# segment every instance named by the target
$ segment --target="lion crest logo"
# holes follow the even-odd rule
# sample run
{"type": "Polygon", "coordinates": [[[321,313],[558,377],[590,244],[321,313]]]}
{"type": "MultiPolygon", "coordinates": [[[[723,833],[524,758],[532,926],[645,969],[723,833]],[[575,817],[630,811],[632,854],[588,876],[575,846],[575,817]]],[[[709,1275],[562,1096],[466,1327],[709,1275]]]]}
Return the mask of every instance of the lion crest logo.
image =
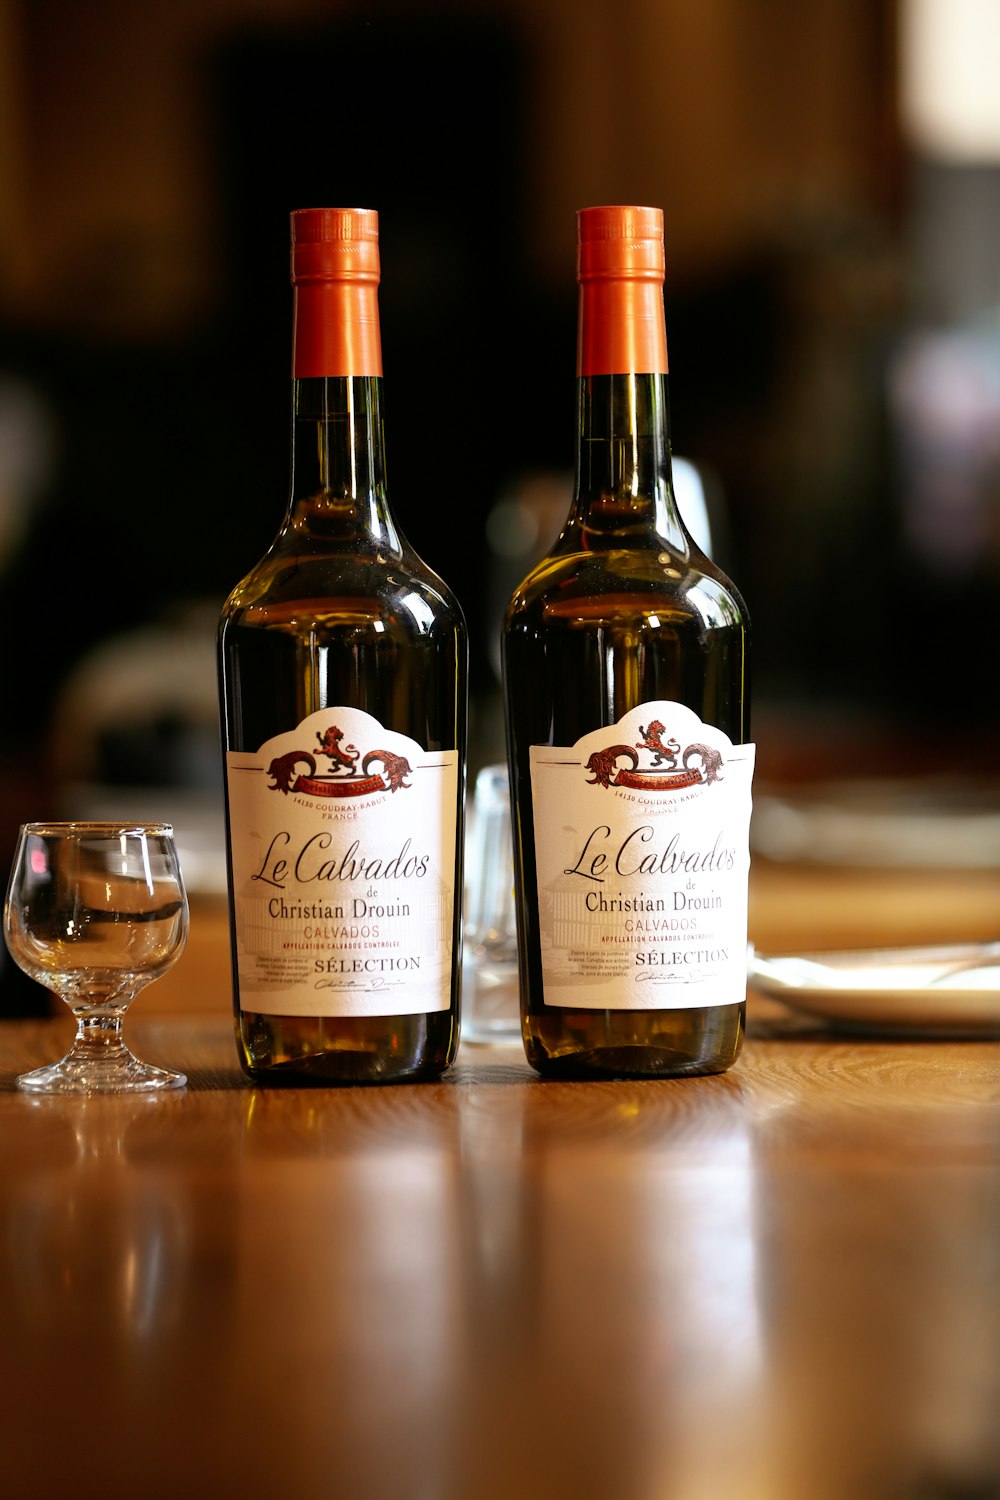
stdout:
{"type": "Polygon", "coordinates": [[[672,737],[664,740],[665,726],[660,720],[654,720],[646,727],[638,726],[642,738],[634,744],[613,743],[594,751],[587,760],[588,784],[605,788],[618,787],[650,792],[669,792],[699,785],[708,785],[723,780],[724,757],[720,751],[700,741],[693,741],[682,749],[679,741],[672,737]]]}
{"type": "Polygon", "coordinates": [[[317,750],[294,749],[275,757],[268,767],[269,789],[284,794],[302,794],[317,797],[361,797],[387,791],[391,793],[411,789],[412,767],[405,756],[384,748],[372,748],[364,753],[354,744],[344,744],[344,733],[338,725],[332,723],[316,734],[317,750]],[[320,769],[321,760],[328,762],[325,770],[320,769]]]}

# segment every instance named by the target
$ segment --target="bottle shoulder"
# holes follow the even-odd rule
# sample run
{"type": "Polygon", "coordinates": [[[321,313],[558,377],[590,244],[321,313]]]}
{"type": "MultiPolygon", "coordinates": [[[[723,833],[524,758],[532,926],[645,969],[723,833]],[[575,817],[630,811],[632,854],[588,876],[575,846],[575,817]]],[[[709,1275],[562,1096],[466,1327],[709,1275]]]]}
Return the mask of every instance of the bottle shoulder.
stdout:
{"type": "Polygon", "coordinates": [[[281,629],[293,621],[300,630],[305,617],[332,628],[339,624],[368,622],[383,633],[424,634],[446,628],[464,635],[466,627],[462,608],[452,589],[405,543],[394,549],[363,543],[335,548],[313,538],[279,536],[266,553],[233,589],[222,607],[222,629],[231,624],[281,629]]]}
{"type": "Polygon", "coordinates": [[[557,546],[533,568],[511,597],[504,618],[505,631],[523,625],[572,619],[577,626],[599,625],[632,617],[681,624],[686,621],[705,629],[732,627],[749,629],[748,608],[734,583],[694,546],[685,554],[654,541],[650,544],[609,545],[600,549],[557,546]]]}

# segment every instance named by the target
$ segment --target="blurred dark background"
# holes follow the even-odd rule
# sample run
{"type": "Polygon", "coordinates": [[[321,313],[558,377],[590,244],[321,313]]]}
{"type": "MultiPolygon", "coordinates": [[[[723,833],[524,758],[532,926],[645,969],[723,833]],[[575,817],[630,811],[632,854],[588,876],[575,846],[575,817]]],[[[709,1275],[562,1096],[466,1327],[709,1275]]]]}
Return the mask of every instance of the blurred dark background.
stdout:
{"type": "Polygon", "coordinates": [[[556,515],[568,498],[574,439],[575,209],[592,203],[636,200],[664,206],[674,450],[698,466],[710,495],[717,556],[744,591],[754,623],[754,720],[762,778],[943,764],[996,774],[1000,576],[1000,142],[996,89],[976,76],[999,53],[986,6],[930,0],[518,0],[399,5],[309,0],[0,0],[0,612],[4,845],[24,817],[99,809],[98,789],[172,788],[216,806],[220,787],[214,701],[214,626],[223,597],[270,543],[287,494],[290,322],[287,215],[295,207],[354,203],[379,209],[382,235],[382,318],[390,489],[402,529],[463,600],[473,639],[473,764],[500,754],[495,667],[497,607],[537,536],[512,534],[509,516],[556,515]]]}

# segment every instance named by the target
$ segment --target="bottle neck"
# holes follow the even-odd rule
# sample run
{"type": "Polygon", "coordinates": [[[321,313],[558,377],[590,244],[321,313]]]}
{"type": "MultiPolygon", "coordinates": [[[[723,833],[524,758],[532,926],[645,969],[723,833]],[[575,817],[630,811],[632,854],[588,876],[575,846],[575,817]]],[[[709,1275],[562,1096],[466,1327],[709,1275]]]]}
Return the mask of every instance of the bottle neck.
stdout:
{"type": "Polygon", "coordinates": [[[293,525],[328,539],[356,540],[363,535],[394,548],[399,545],[387,498],[382,396],[382,366],[376,288],[370,282],[324,281],[295,286],[293,320],[292,452],[291,465],[290,518],[293,525]]]}
{"type": "Polygon", "coordinates": [[[678,551],[685,552],[687,544],[674,498],[672,483],[667,381],[666,374],[583,375],[578,382],[578,435],[574,519],[590,533],[628,534],[636,541],[639,533],[657,537],[678,551]]]}
{"type": "Polygon", "coordinates": [[[646,276],[580,280],[577,358],[578,390],[578,434],[576,480],[573,520],[594,538],[603,533],[623,540],[656,539],[683,553],[687,544],[673,495],[671,465],[666,341],[661,279],[646,276]]]}
{"type": "Polygon", "coordinates": [[[384,437],[380,380],[374,377],[331,376],[294,380],[293,385],[292,499],[312,498],[365,503],[371,498],[386,498],[384,437]]]}

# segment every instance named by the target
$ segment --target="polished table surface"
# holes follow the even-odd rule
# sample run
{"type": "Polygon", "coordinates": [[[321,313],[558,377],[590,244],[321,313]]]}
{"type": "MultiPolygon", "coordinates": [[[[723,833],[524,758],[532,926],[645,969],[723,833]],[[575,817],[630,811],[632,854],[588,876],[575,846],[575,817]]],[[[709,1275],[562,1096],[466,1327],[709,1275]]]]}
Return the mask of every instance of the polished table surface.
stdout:
{"type": "Polygon", "coordinates": [[[277,1091],[253,1087],[240,1073],[224,1002],[188,981],[184,1014],[140,998],[125,1030],[140,1055],[187,1072],[187,1090],[158,1098],[35,1099],[15,1090],[16,1072],[60,1055],[69,1037],[64,1019],[0,1023],[0,1494],[19,1500],[50,1496],[343,1497],[347,1500],[716,1500],[985,1500],[1000,1493],[1000,1045],[993,1041],[851,1036],[754,998],[747,1041],[736,1067],[721,1077],[673,1081],[541,1082],[517,1046],[463,1046],[455,1069],[434,1085],[277,1091]]]}

